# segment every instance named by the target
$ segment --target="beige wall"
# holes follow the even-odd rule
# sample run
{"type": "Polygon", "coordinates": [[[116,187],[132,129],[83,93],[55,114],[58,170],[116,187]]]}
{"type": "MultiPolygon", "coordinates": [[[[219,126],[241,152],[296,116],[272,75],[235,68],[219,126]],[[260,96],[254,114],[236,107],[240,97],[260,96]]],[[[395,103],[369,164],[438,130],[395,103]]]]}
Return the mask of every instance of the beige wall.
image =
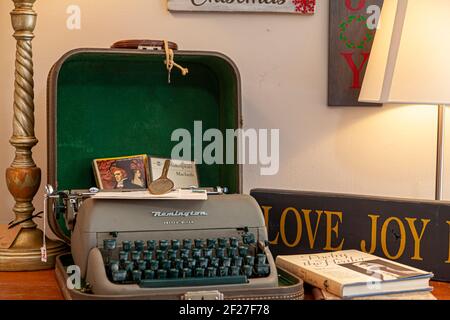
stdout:
{"type": "MultiPolygon", "coordinates": [[[[36,95],[36,135],[41,142],[34,148],[34,159],[43,170],[43,185],[46,179],[46,77],[51,66],[65,51],[80,47],[107,47],[116,40],[131,38],[169,39],[178,42],[181,48],[187,49],[220,51],[230,56],[238,65],[242,75],[244,119],[246,127],[281,129],[281,170],[275,177],[261,177],[257,167],[244,167],[245,191],[255,187],[267,187],[420,198],[432,198],[434,190],[434,168],[436,107],[386,106],[382,108],[327,108],[327,69],[328,1],[318,0],[318,14],[310,17],[270,14],[172,14],[166,11],[166,0],[37,0],[35,7],[39,15],[34,43],[36,95]],[[66,27],[66,9],[71,4],[78,4],[82,10],[82,30],[70,32],[66,27]]],[[[14,43],[9,16],[13,2],[4,0],[0,3],[0,147],[0,171],[4,172],[12,161],[14,149],[7,143],[11,133],[14,43]]],[[[4,182],[0,179],[0,224],[10,220],[13,201],[7,190],[4,182]]],[[[37,208],[42,209],[42,188],[34,203],[37,208]]],[[[450,188],[446,188],[446,197],[449,198],[450,188]]]]}

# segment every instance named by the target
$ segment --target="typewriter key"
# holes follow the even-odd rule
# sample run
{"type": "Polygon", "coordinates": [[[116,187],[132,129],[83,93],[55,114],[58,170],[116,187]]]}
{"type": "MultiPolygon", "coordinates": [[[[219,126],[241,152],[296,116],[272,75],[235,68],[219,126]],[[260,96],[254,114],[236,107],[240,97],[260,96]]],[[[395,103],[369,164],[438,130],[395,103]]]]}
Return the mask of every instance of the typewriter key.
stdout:
{"type": "Polygon", "coordinates": [[[111,273],[118,271],[119,271],[119,262],[114,260],[109,263],[109,269],[111,273]]]}
{"type": "Polygon", "coordinates": [[[228,247],[228,257],[232,257],[236,256],[238,252],[238,248],[236,247],[228,247]]]}
{"type": "Polygon", "coordinates": [[[133,281],[138,282],[140,282],[142,278],[142,272],[139,270],[133,270],[132,273],[132,277],[133,281]]]}
{"type": "Polygon", "coordinates": [[[154,279],[155,275],[155,272],[152,270],[145,270],[144,273],[144,279],[151,280],[149,279],[154,279]]]}
{"type": "Polygon", "coordinates": [[[161,250],[156,250],[156,259],[160,260],[165,259],[165,251],[161,250]]]}
{"type": "Polygon", "coordinates": [[[148,240],[147,243],[147,250],[149,250],[154,251],[156,247],[156,241],[154,240],[148,240]]]}
{"type": "Polygon", "coordinates": [[[166,259],[164,259],[160,261],[160,268],[165,270],[169,270],[171,266],[171,261],[166,259]]]}
{"type": "Polygon", "coordinates": [[[170,259],[172,260],[177,258],[177,250],[171,249],[170,248],[167,252],[167,256],[169,260],[170,259]]]}
{"type": "Polygon", "coordinates": [[[219,260],[220,262],[219,258],[212,257],[211,259],[210,257],[210,266],[213,267],[218,268],[219,266],[219,260]]]}
{"type": "Polygon", "coordinates": [[[137,264],[138,269],[141,271],[147,270],[146,269],[147,265],[147,261],[143,260],[139,260],[137,264]]]}
{"type": "Polygon", "coordinates": [[[213,251],[213,249],[208,248],[204,248],[203,251],[203,255],[205,258],[209,258],[212,257],[213,251]]]}
{"type": "Polygon", "coordinates": [[[205,269],[203,268],[196,268],[195,275],[197,277],[204,277],[205,269]]]}
{"type": "Polygon", "coordinates": [[[244,275],[248,276],[246,277],[251,277],[253,272],[253,267],[249,265],[244,265],[243,268],[244,275]]]}
{"type": "Polygon", "coordinates": [[[183,267],[183,260],[181,259],[174,259],[173,261],[172,259],[173,268],[178,269],[182,269],[183,267]]]}
{"type": "Polygon", "coordinates": [[[226,238],[220,238],[219,237],[218,242],[219,247],[223,248],[227,247],[228,243],[228,239],[226,238]]]}
{"type": "Polygon", "coordinates": [[[241,267],[243,263],[243,258],[239,256],[237,256],[233,258],[233,265],[239,267],[241,267]]]}
{"type": "Polygon", "coordinates": [[[195,248],[199,249],[203,248],[203,239],[196,239],[194,240],[195,248]]]}
{"type": "Polygon", "coordinates": [[[180,248],[180,241],[178,240],[172,240],[171,245],[172,249],[177,250],[180,248]]]}
{"type": "Polygon", "coordinates": [[[119,254],[119,260],[122,261],[128,261],[129,257],[129,252],[127,251],[120,251],[119,254]]]}
{"type": "Polygon", "coordinates": [[[240,267],[236,266],[231,266],[230,268],[231,272],[230,275],[233,276],[239,276],[240,274],[240,267]]]}
{"type": "Polygon", "coordinates": [[[140,251],[140,252],[144,250],[144,241],[140,240],[136,240],[134,243],[135,245],[135,249],[136,251],[140,251]]]}
{"type": "Polygon", "coordinates": [[[256,241],[255,235],[252,233],[246,233],[242,236],[243,240],[243,243],[246,244],[254,244],[256,241]]]}
{"type": "Polygon", "coordinates": [[[239,255],[242,257],[243,257],[247,256],[248,252],[248,247],[246,246],[240,246],[238,250],[239,251],[239,255]]]}
{"type": "Polygon", "coordinates": [[[179,270],[177,269],[170,269],[169,272],[169,278],[178,278],[179,274],[179,270]]]}
{"type": "Polygon", "coordinates": [[[196,260],[192,258],[190,258],[186,260],[186,262],[185,266],[188,268],[194,269],[196,265],[196,260]]]}
{"type": "Polygon", "coordinates": [[[222,266],[226,267],[230,267],[231,265],[231,258],[227,257],[226,257],[222,259],[222,266]]]}
{"type": "Polygon", "coordinates": [[[270,273],[270,269],[268,264],[260,264],[256,265],[256,271],[259,276],[266,276],[270,273]]]}
{"type": "Polygon", "coordinates": [[[115,282],[122,282],[126,280],[127,275],[127,271],[125,270],[119,270],[112,273],[112,280],[115,282]]]}
{"type": "Polygon", "coordinates": [[[196,248],[194,249],[192,249],[192,257],[195,259],[197,259],[201,257],[201,253],[200,249],[196,248]]]}
{"type": "Polygon", "coordinates": [[[217,273],[217,269],[213,267],[208,267],[207,270],[207,277],[215,277],[217,273]]]}
{"type": "Polygon", "coordinates": [[[168,249],[169,245],[169,241],[167,240],[160,240],[159,245],[159,249],[164,251],[168,249]]]}
{"type": "Polygon", "coordinates": [[[155,195],[160,195],[168,193],[173,189],[174,185],[173,181],[168,178],[167,176],[169,171],[170,165],[170,160],[166,160],[164,164],[163,171],[161,177],[151,183],[148,187],[149,192],[155,195]]]}
{"type": "Polygon", "coordinates": [[[245,259],[245,263],[248,265],[253,266],[255,261],[255,257],[253,256],[246,256],[245,259]]]}
{"type": "Polygon", "coordinates": [[[262,265],[266,263],[266,255],[264,254],[258,254],[257,253],[256,264],[261,265],[262,265]]]}
{"type": "Polygon", "coordinates": [[[184,239],[183,242],[183,248],[186,249],[191,249],[192,247],[192,240],[190,239],[184,239]]]}
{"type": "Polygon", "coordinates": [[[157,271],[157,278],[160,279],[166,279],[167,277],[167,270],[160,269],[158,270],[157,271]]]}
{"type": "Polygon", "coordinates": [[[205,257],[200,257],[198,260],[198,267],[202,268],[206,268],[208,265],[208,259],[204,258],[205,257]]]}
{"type": "Polygon", "coordinates": [[[229,270],[229,268],[227,267],[221,266],[223,267],[219,267],[219,276],[223,277],[228,276],[229,270]]]}
{"type": "Polygon", "coordinates": [[[188,259],[190,254],[190,250],[188,249],[180,249],[180,258],[183,259],[188,259]]]}
{"type": "Polygon", "coordinates": [[[238,247],[238,239],[235,237],[231,237],[230,240],[230,246],[233,247],[238,247]]]}
{"type": "Polygon", "coordinates": [[[127,240],[123,240],[125,241],[122,241],[122,250],[125,251],[130,251],[131,249],[131,241],[127,240]]]}
{"type": "Polygon", "coordinates": [[[179,277],[184,278],[188,278],[192,277],[192,269],[190,268],[183,268],[181,271],[181,276],[179,277]]]}
{"type": "Polygon", "coordinates": [[[114,250],[116,247],[116,240],[114,239],[107,239],[103,240],[103,246],[105,250],[114,250]]]}
{"type": "Polygon", "coordinates": [[[221,258],[223,258],[225,255],[225,248],[221,247],[220,247],[216,249],[216,257],[221,258]]]}
{"type": "Polygon", "coordinates": [[[154,271],[158,270],[159,266],[159,261],[157,260],[151,260],[149,264],[149,268],[154,271]]]}
{"type": "Polygon", "coordinates": [[[124,262],[123,266],[126,271],[130,272],[134,270],[134,262],[130,261],[125,261],[127,262],[124,262]]]}
{"type": "Polygon", "coordinates": [[[144,251],[143,252],[143,259],[147,261],[150,261],[153,257],[153,251],[146,250],[144,251]]]}
{"type": "Polygon", "coordinates": [[[215,248],[215,247],[217,243],[217,239],[212,238],[208,238],[207,241],[207,247],[210,248],[215,248]]]}
{"type": "Polygon", "coordinates": [[[131,259],[134,261],[140,260],[141,254],[141,252],[139,251],[134,251],[136,250],[132,251],[131,252],[131,259]]]}

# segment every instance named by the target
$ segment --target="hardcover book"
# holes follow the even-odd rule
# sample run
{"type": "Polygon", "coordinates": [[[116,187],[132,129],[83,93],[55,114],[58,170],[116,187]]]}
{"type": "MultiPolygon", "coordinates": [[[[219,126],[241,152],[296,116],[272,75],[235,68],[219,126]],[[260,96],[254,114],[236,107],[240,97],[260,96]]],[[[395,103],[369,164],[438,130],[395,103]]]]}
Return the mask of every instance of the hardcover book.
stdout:
{"type": "Polygon", "coordinates": [[[277,266],[297,275],[301,277],[305,282],[342,298],[349,298],[400,293],[426,291],[432,291],[429,282],[433,274],[429,272],[424,271],[372,255],[355,250],[348,250],[344,251],[317,254],[295,255],[279,255],[276,259],[277,266]]]}

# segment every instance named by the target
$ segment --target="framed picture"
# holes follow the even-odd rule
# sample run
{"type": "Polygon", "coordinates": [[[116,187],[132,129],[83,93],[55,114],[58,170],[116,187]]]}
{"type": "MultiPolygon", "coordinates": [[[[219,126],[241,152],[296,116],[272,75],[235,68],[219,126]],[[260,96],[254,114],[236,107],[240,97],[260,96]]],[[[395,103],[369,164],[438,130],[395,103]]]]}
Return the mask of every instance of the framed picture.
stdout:
{"type": "Polygon", "coordinates": [[[147,189],[149,179],[148,160],[147,155],[136,155],[134,156],[128,156],[112,158],[94,159],[93,164],[94,173],[98,188],[103,190],[122,189],[147,189]]]}
{"type": "MultiPolygon", "coordinates": [[[[172,158],[168,174],[168,178],[174,182],[174,188],[176,189],[194,187],[199,187],[199,181],[195,162],[192,161],[174,160],[172,158]]],[[[161,176],[166,158],[150,157],[150,181],[156,180],[161,176]]]]}

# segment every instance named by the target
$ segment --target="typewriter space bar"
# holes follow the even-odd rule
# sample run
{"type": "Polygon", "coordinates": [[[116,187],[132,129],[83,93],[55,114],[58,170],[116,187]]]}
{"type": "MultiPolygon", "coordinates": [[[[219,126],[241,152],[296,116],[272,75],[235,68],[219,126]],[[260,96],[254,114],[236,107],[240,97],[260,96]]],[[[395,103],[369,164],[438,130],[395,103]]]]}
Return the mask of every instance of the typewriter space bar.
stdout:
{"type": "Polygon", "coordinates": [[[246,276],[227,276],[225,277],[219,277],[197,278],[165,279],[145,280],[141,280],[139,286],[142,288],[152,288],[175,287],[203,286],[220,285],[243,284],[248,282],[246,276]]]}

